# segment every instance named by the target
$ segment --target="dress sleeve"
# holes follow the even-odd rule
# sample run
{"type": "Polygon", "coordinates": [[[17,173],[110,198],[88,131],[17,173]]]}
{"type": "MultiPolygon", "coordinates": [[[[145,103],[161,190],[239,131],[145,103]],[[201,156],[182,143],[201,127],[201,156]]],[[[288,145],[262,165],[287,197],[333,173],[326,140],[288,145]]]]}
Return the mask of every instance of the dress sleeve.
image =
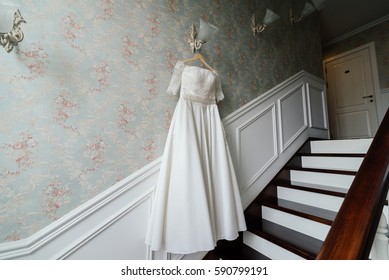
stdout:
{"type": "Polygon", "coordinates": [[[181,83],[181,78],[183,69],[185,64],[181,61],[178,61],[175,66],[171,80],[167,90],[167,93],[173,95],[177,95],[180,89],[181,83]]]}
{"type": "Polygon", "coordinates": [[[223,100],[224,99],[224,95],[222,91],[221,84],[221,80],[219,76],[217,76],[216,83],[216,89],[215,87],[216,93],[215,91],[216,101],[218,102],[223,100]]]}

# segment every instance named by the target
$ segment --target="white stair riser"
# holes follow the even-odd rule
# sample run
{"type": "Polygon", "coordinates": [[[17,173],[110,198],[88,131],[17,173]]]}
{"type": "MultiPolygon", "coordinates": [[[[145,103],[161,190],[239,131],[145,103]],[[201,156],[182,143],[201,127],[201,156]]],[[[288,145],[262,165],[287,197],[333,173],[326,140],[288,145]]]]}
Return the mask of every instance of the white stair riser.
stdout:
{"type": "Polygon", "coordinates": [[[243,234],[243,242],[247,245],[266,256],[273,260],[303,260],[305,259],[287,250],[252,233],[246,230],[243,234]]]}
{"type": "Polygon", "coordinates": [[[311,150],[312,153],[366,153],[373,139],[353,139],[351,140],[335,140],[313,141],[310,142],[311,150]]]}
{"type": "Polygon", "coordinates": [[[292,189],[278,186],[277,189],[277,196],[278,198],[287,200],[302,204],[320,208],[338,212],[341,205],[343,201],[343,198],[329,195],[292,189]]]}
{"type": "Polygon", "coordinates": [[[317,239],[324,240],[328,233],[330,226],[297,216],[281,211],[264,206],[262,206],[262,218],[272,222],[291,229],[299,232],[313,237],[317,239]]]}
{"type": "Polygon", "coordinates": [[[338,174],[326,173],[314,172],[295,170],[291,170],[290,175],[292,184],[302,185],[306,186],[310,184],[326,186],[340,188],[348,190],[355,176],[349,175],[338,174]]]}
{"type": "Polygon", "coordinates": [[[360,157],[322,157],[306,156],[301,157],[302,162],[302,166],[306,168],[329,169],[335,170],[354,171],[358,171],[359,168],[364,158],[360,157]]]}

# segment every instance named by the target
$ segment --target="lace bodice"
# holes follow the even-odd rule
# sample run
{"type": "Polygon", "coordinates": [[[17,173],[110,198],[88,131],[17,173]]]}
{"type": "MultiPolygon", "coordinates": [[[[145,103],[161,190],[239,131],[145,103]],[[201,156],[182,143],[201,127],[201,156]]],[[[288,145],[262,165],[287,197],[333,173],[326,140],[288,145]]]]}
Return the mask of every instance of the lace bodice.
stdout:
{"type": "Polygon", "coordinates": [[[181,95],[192,96],[196,97],[200,99],[212,101],[220,101],[224,99],[224,95],[221,88],[221,82],[219,77],[217,73],[207,69],[196,66],[186,65],[181,61],[178,61],[175,67],[172,78],[169,85],[167,92],[169,94],[177,95],[180,92],[181,95]]]}

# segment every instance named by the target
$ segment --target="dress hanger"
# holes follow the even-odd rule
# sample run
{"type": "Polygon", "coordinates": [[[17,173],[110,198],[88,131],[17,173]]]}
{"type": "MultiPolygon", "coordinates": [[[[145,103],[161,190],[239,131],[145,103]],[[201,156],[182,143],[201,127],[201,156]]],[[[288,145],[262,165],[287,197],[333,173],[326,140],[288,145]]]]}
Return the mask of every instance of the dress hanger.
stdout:
{"type": "Polygon", "coordinates": [[[183,63],[187,63],[197,61],[195,60],[200,60],[203,65],[207,68],[213,72],[215,72],[215,71],[212,67],[208,65],[203,57],[200,53],[196,53],[193,57],[182,61],[183,63]]]}

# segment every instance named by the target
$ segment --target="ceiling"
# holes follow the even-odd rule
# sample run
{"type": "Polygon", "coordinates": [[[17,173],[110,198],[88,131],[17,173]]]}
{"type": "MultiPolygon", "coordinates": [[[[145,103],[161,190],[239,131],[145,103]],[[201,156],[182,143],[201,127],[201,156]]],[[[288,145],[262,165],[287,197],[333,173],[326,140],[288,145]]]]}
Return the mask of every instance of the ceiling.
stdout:
{"type": "Polygon", "coordinates": [[[389,0],[327,0],[322,10],[319,11],[320,22],[321,26],[322,41],[323,45],[327,45],[332,41],[345,34],[355,30],[363,26],[385,17],[389,20],[389,0]]]}

